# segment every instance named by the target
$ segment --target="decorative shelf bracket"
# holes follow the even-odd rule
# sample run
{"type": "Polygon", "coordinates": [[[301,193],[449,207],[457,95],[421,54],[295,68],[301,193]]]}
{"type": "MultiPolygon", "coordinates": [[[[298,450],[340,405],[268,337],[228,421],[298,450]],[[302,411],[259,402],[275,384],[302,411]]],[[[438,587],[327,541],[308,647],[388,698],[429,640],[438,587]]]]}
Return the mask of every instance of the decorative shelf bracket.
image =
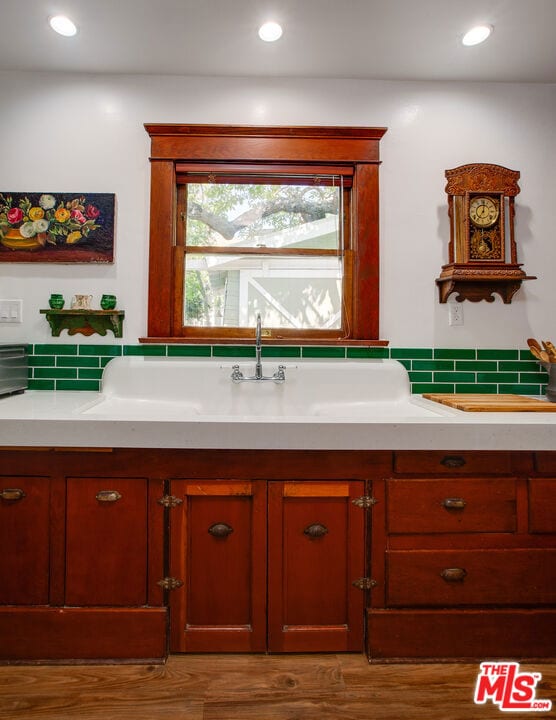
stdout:
{"type": "Polygon", "coordinates": [[[77,310],[41,309],[40,313],[45,315],[51,329],[53,337],[59,337],[62,330],[67,329],[69,335],[82,334],[88,336],[95,334],[105,336],[108,330],[111,330],[116,338],[123,338],[123,320],[126,312],[119,310],[77,310]]]}

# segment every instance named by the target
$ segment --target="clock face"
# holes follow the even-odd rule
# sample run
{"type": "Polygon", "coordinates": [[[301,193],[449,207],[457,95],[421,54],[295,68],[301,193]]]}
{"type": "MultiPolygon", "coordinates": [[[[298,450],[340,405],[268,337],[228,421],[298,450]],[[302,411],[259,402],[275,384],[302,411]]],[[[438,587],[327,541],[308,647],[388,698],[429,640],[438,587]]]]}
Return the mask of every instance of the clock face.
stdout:
{"type": "Polygon", "coordinates": [[[470,200],[469,211],[469,216],[473,224],[479,227],[490,227],[497,221],[500,212],[498,200],[485,196],[477,196],[470,200]]]}

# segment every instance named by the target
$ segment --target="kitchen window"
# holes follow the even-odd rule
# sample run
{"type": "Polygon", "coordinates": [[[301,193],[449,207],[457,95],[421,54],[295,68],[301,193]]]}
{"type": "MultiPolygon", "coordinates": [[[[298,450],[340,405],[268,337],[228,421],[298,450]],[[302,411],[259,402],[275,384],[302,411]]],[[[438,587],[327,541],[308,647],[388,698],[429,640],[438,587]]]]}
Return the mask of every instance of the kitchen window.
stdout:
{"type": "Polygon", "coordinates": [[[266,337],[277,342],[303,342],[378,341],[378,141],[385,130],[357,128],[261,128],[231,126],[147,126],[152,141],[151,174],[151,217],[148,336],[142,341],[229,341],[252,338],[256,315],[260,312],[266,337]]]}

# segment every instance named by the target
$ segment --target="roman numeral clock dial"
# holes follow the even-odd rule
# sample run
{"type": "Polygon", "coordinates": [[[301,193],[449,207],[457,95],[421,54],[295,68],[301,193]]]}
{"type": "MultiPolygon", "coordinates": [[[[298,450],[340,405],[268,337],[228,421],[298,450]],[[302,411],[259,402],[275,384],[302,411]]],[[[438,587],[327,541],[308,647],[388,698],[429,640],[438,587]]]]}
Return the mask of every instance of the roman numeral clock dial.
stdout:
{"type": "Polygon", "coordinates": [[[439,301],[444,304],[455,291],[458,303],[466,299],[475,302],[482,300],[494,302],[494,292],[499,294],[504,303],[510,303],[513,296],[520,287],[523,280],[535,278],[526,275],[517,261],[517,252],[514,234],[515,196],[521,191],[517,183],[521,173],[498,165],[479,163],[461,166],[445,171],[447,181],[448,211],[450,222],[450,240],[448,246],[449,263],[443,266],[440,277],[435,280],[439,290],[439,301]]]}

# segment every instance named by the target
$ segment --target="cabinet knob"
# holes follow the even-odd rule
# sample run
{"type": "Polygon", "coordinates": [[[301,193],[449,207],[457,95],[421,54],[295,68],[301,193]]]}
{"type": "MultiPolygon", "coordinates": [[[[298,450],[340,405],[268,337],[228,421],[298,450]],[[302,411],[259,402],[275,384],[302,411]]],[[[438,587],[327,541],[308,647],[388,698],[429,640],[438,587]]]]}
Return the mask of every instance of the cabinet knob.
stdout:
{"type": "Polygon", "coordinates": [[[225,538],[233,532],[233,528],[225,523],[215,523],[208,528],[208,532],[214,537],[221,538],[225,538]]]}
{"type": "Polygon", "coordinates": [[[448,455],[443,458],[440,462],[444,467],[451,468],[456,468],[463,467],[466,463],[465,457],[460,456],[452,455],[448,455]]]}
{"type": "Polygon", "coordinates": [[[118,491],[112,490],[104,490],[98,492],[95,497],[97,501],[101,502],[112,503],[117,501],[121,499],[122,495],[118,491]]]}
{"type": "Polygon", "coordinates": [[[446,568],[441,571],[440,575],[444,581],[449,582],[462,582],[467,575],[467,571],[463,568],[459,568],[446,568]]]}
{"type": "Polygon", "coordinates": [[[22,489],[16,488],[5,488],[0,491],[0,499],[8,501],[12,501],[12,502],[21,500],[26,497],[25,493],[22,489]]]}
{"type": "Polygon", "coordinates": [[[310,525],[303,530],[304,534],[309,537],[313,538],[317,538],[322,537],[328,533],[328,528],[320,523],[316,523],[311,525],[310,525]]]}
{"type": "Polygon", "coordinates": [[[455,497],[456,498],[445,498],[441,503],[444,508],[448,510],[463,510],[466,506],[466,502],[463,498],[459,498],[455,497]]]}

